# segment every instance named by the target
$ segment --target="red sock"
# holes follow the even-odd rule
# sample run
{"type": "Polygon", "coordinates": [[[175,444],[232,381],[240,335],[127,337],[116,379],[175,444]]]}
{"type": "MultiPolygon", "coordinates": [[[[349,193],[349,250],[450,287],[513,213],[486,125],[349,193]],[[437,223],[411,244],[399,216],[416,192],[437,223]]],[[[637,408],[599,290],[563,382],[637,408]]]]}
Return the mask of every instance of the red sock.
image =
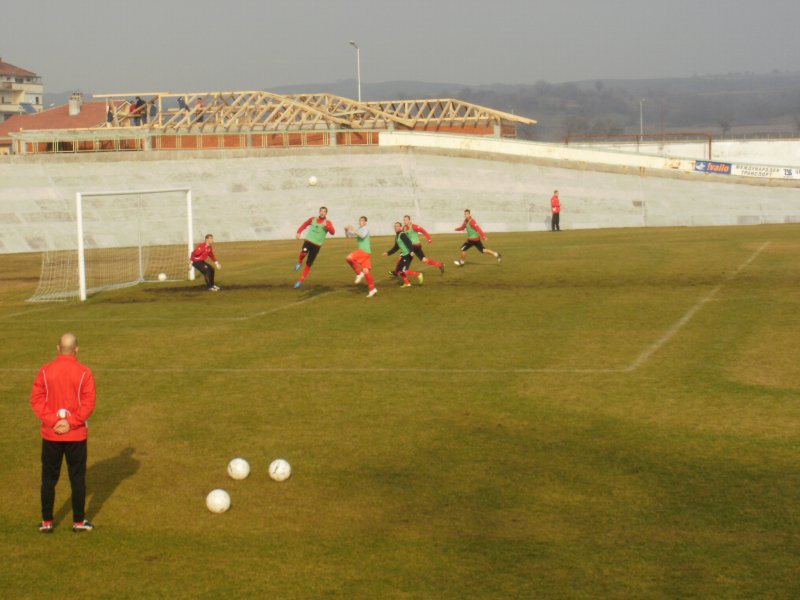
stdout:
{"type": "Polygon", "coordinates": [[[443,263],[434,260],[429,258],[427,258],[426,262],[431,265],[435,267],[440,268],[443,266],[443,263]]]}
{"type": "Polygon", "coordinates": [[[410,283],[406,274],[408,272],[400,272],[399,274],[405,284],[410,284],[410,283]]]}
{"type": "Polygon", "coordinates": [[[307,253],[303,252],[302,251],[299,255],[297,263],[302,263],[305,258],[307,255],[307,253]]]}
{"type": "Polygon", "coordinates": [[[299,281],[304,281],[308,274],[310,270],[311,266],[309,265],[305,265],[305,266],[300,277],[299,281]]]}
{"type": "Polygon", "coordinates": [[[375,289],[374,279],[371,273],[372,272],[365,272],[365,277],[370,291],[374,289],[375,289]]]}
{"type": "Polygon", "coordinates": [[[419,276],[420,273],[416,272],[417,271],[406,270],[405,273],[405,275],[410,276],[415,276],[413,277],[419,276]]]}

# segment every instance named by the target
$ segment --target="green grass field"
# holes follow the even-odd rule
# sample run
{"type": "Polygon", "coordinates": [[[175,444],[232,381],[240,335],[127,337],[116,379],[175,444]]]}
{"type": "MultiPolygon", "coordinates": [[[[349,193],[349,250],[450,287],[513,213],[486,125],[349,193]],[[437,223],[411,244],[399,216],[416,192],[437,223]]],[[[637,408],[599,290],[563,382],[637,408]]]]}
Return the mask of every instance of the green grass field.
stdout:
{"type": "MultiPolygon", "coordinates": [[[[368,300],[342,259],[355,244],[337,238],[326,243],[303,289],[292,289],[298,242],[219,244],[221,293],[204,292],[195,282],[151,284],[95,295],[87,303],[25,303],[37,286],[38,255],[6,255],[0,263],[0,320],[7,340],[0,348],[1,395],[0,484],[0,598],[800,598],[800,225],[722,228],[571,231],[490,235],[489,246],[504,253],[502,265],[471,250],[465,268],[453,267],[461,236],[440,236],[425,250],[448,265],[444,276],[429,268],[424,285],[402,290],[385,274],[393,260],[375,256],[380,294],[368,300]],[[95,371],[99,394],[90,432],[87,514],[97,530],[73,535],[66,472],[58,486],[56,533],[38,534],[40,437],[28,397],[38,366],[52,359],[59,336],[67,330],[79,335],[81,359],[95,371]],[[216,486],[229,490],[234,506],[222,516],[207,512],[204,496],[216,486]],[[294,475],[284,484],[268,479],[267,465],[280,456],[292,463],[294,475]],[[225,465],[235,455],[248,459],[253,472],[244,482],[228,479],[225,465]]],[[[385,238],[372,241],[379,252],[390,245],[385,238]]]]}

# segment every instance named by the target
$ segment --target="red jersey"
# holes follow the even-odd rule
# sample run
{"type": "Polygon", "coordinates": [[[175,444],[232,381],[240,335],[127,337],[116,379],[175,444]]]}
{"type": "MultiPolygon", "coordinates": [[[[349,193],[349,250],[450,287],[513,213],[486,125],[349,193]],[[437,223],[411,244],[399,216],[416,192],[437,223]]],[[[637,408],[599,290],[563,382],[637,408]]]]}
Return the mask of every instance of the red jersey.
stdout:
{"type": "Polygon", "coordinates": [[[31,397],[31,405],[35,413],[42,423],[41,434],[44,439],[52,441],[81,441],[88,438],[86,422],[93,412],[95,407],[96,391],[93,373],[88,367],[78,362],[75,355],[58,355],[54,360],[41,368],[34,382],[31,397]],[[63,434],[56,434],[53,429],[56,423],[63,418],[67,419],[71,430],[63,434]],[[62,408],[69,413],[66,417],[60,417],[58,413],[62,408]]]}
{"type": "Polygon", "coordinates": [[[556,194],[551,197],[551,207],[552,211],[555,215],[560,213],[560,209],[561,207],[559,198],[556,194]]]}
{"type": "Polygon", "coordinates": [[[192,253],[190,260],[193,262],[204,261],[210,258],[215,262],[217,261],[212,247],[205,242],[201,242],[195,249],[192,253]]]}

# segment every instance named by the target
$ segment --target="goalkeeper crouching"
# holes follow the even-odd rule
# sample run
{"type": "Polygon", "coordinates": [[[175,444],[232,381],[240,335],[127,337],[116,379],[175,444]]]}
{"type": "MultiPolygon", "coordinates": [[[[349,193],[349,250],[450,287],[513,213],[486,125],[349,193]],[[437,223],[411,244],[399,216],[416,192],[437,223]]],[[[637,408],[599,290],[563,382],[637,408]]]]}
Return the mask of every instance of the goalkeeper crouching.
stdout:
{"type": "Polygon", "coordinates": [[[215,273],[215,269],[207,262],[209,258],[213,262],[217,270],[222,268],[216,257],[213,250],[214,238],[212,234],[207,234],[202,242],[195,248],[190,257],[191,265],[203,274],[207,290],[212,291],[218,291],[220,288],[214,283],[215,273]]]}

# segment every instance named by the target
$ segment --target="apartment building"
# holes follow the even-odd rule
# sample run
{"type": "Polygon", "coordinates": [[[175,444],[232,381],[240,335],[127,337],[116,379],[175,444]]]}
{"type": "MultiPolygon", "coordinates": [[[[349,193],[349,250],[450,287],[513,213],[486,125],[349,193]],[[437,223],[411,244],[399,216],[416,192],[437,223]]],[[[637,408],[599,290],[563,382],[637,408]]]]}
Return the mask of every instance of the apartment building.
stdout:
{"type": "Polygon", "coordinates": [[[5,62],[0,57],[0,123],[17,114],[30,114],[40,112],[43,107],[43,84],[40,76],[35,73],[5,62]]]}

